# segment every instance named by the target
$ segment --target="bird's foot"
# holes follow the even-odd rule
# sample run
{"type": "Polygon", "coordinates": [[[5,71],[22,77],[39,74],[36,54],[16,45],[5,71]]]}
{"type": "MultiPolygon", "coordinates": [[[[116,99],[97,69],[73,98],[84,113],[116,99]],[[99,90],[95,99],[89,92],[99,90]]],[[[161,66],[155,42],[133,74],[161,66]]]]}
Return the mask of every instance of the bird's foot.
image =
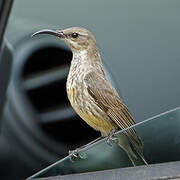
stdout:
{"type": "Polygon", "coordinates": [[[69,156],[77,158],[78,157],[79,149],[78,148],[74,150],[69,150],[69,156]]]}
{"type": "Polygon", "coordinates": [[[69,157],[72,162],[79,157],[79,153],[78,155],[79,151],[80,150],[76,149],[74,150],[69,150],[69,157]]]}
{"type": "Polygon", "coordinates": [[[111,130],[106,140],[107,144],[110,146],[112,146],[112,142],[110,141],[117,141],[117,137],[114,135],[116,131],[114,128],[113,130],[111,130]]]}
{"type": "Polygon", "coordinates": [[[87,156],[86,155],[84,152],[80,152],[81,148],[77,148],[77,149],[71,151],[70,149],[69,154],[69,156],[71,161],[73,161],[73,160],[78,158],[82,159],[86,159],[87,156]]]}

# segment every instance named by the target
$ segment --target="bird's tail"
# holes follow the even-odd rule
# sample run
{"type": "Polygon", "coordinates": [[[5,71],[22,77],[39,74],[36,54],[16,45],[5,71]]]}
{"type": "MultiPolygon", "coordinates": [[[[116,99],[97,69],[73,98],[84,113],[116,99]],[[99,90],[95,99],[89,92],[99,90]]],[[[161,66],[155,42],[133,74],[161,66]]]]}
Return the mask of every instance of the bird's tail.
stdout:
{"type": "MultiPolygon", "coordinates": [[[[148,164],[145,159],[143,153],[140,152],[142,151],[136,151],[135,148],[133,148],[130,142],[128,137],[123,133],[119,134],[115,136],[118,138],[118,144],[127,154],[129,158],[134,166],[143,165],[148,165],[148,164]]],[[[142,148],[141,146],[140,148],[142,148]]]]}
{"type": "Polygon", "coordinates": [[[145,159],[143,155],[140,156],[139,154],[135,154],[134,152],[132,153],[127,152],[127,154],[129,158],[134,166],[144,165],[148,165],[148,164],[145,159]]]}

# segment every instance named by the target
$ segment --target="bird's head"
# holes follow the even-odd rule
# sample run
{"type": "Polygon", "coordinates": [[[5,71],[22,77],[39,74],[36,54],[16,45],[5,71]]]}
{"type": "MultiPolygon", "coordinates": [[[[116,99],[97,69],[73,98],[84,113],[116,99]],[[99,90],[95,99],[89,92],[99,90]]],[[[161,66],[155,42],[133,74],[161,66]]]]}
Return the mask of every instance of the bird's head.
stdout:
{"type": "Polygon", "coordinates": [[[50,34],[56,36],[61,40],[67,44],[72,51],[72,52],[77,51],[86,50],[89,48],[95,48],[96,46],[96,42],[94,37],[89,31],[84,28],[80,27],[72,27],[62,30],[51,30],[47,29],[41,30],[37,32],[36,32],[31,36],[34,36],[40,34],[50,34]]]}

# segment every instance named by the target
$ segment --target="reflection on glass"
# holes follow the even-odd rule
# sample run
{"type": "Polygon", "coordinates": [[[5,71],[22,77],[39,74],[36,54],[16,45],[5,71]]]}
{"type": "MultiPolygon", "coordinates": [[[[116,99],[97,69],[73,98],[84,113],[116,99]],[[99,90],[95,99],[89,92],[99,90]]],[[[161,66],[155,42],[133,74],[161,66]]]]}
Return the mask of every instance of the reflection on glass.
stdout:
{"type": "MultiPolygon", "coordinates": [[[[149,164],[161,163],[165,162],[176,161],[180,160],[180,124],[180,107],[175,109],[159,115],[137,124],[131,127],[135,128],[138,134],[144,142],[144,154],[145,158],[149,164]]],[[[126,167],[132,166],[132,165],[126,154],[119,146],[114,143],[112,147],[107,144],[105,139],[103,139],[98,142],[85,148],[80,151],[80,157],[76,158],[72,160],[68,157],[61,160],[32,176],[29,179],[40,177],[44,177],[60,175],[70,174],[110,169],[126,167]]],[[[117,133],[123,133],[126,129],[122,130],[117,133]]]]}

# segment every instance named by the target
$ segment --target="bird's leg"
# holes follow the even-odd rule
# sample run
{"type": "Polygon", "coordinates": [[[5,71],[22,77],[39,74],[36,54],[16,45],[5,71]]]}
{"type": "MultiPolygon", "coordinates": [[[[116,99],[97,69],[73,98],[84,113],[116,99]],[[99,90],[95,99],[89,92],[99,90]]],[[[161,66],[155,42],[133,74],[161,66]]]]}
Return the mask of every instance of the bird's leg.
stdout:
{"type": "Polygon", "coordinates": [[[77,158],[79,155],[78,154],[80,150],[84,148],[97,142],[103,138],[104,137],[100,137],[92,141],[85,145],[78,147],[80,148],[76,148],[76,149],[71,151],[70,149],[69,151],[69,155],[72,160],[72,156],[73,157],[77,158]]]}
{"type": "Polygon", "coordinates": [[[114,138],[115,135],[114,135],[116,131],[116,129],[112,129],[109,134],[106,140],[107,144],[111,146],[112,146],[111,141],[112,139],[113,141],[116,140],[116,137],[114,138]]]}

